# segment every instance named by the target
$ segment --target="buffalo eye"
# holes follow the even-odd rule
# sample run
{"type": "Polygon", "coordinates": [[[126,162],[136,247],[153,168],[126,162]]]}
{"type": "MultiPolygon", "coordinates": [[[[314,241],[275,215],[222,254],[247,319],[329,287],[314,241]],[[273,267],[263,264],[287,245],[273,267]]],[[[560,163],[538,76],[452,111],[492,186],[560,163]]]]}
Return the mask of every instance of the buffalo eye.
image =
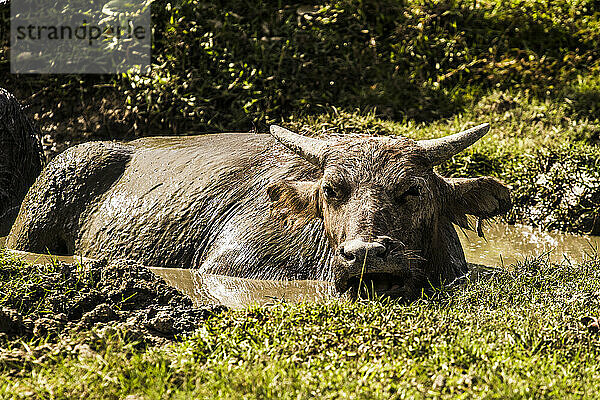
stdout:
{"type": "Polygon", "coordinates": [[[329,183],[325,183],[322,188],[323,195],[326,200],[341,201],[346,197],[347,193],[347,187],[342,183],[335,184],[329,183]]]}
{"type": "Polygon", "coordinates": [[[410,197],[419,197],[421,193],[421,188],[417,185],[413,185],[407,190],[403,192],[398,196],[397,197],[397,201],[400,205],[401,204],[405,203],[408,199],[410,197]]]}
{"type": "Polygon", "coordinates": [[[334,190],[332,186],[328,185],[324,185],[323,188],[323,193],[326,199],[334,199],[338,197],[338,195],[336,191],[334,190]]]}

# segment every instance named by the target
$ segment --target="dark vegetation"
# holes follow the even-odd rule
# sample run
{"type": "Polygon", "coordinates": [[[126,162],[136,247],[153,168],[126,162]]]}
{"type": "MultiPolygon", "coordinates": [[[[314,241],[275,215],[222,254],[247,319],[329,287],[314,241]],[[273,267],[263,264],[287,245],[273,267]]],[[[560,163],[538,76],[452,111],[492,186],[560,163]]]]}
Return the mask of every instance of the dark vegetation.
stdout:
{"type": "Polygon", "coordinates": [[[121,76],[89,75],[9,75],[8,3],[0,4],[1,33],[0,73],[5,77],[1,84],[29,106],[30,113],[41,126],[45,151],[51,157],[77,142],[99,139],[125,139],[154,134],[184,134],[223,131],[265,131],[270,123],[282,123],[324,135],[330,131],[439,136],[478,122],[491,121],[493,139],[456,158],[441,169],[446,174],[461,176],[490,173],[514,185],[517,207],[508,219],[554,229],[600,233],[597,146],[599,140],[600,68],[600,13],[598,1],[552,2],[526,0],[497,2],[485,1],[341,1],[326,3],[292,3],[179,0],[170,2],[158,0],[152,6],[154,36],[152,73],[143,76],[131,71],[121,76]],[[580,168],[586,169],[581,186],[570,195],[561,192],[570,179],[575,179],[580,168]]]}
{"type": "MultiPolygon", "coordinates": [[[[171,2],[155,1],[152,8],[154,36],[153,71],[148,77],[132,72],[123,76],[10,76],[6,86],[44,114],[51,112],[56,124],[70,111],[78,111],[83,128],[79,133],[104,136],[139,135],[160,132],[183,134],[190,132],[265,129],[267,124],[292,117],[320,114],[333,108],[364,112],[373,111],[379,117],[396,120],[432,121],[459,113],[493,89],[504,91],[522,90],[526,94],[542,99],[557,99],[569,92],[572,115],[596,118],[600,97],[596,80],[582,86],[580,82],[599,71],[598,3],[594,1],[568,2],[519,1],[491,2],[455,1],[428,2],[412,1],[340,1],[325,3],[294,3],[283,6],[272,2],[261,2],[176,0],[171,2]],[[101,120],[100,132],[91,119],[90,111],[101,120]],[[128,122],[123,126],[112,126],[120,120],[128,122]],[[60,106],[48,98],[61,99],[60,106]]],[[[8,51],[4,51],[0,63],[4,72],[9,70],[8,51]]],[[[2,6],[3,26],[7,28],[8,6],[7,2],[2,6]]],[[[8,30],[4,28],[2,39],[4,49],[8,46],[8,30]]]]}

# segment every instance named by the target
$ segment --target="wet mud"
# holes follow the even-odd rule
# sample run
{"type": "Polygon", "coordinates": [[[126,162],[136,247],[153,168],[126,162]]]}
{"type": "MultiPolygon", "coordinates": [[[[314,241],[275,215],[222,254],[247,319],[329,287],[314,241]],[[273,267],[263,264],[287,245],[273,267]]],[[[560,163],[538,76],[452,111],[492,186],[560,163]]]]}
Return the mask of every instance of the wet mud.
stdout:
{"type": "MultiPolygon", "coordinates": [[[[312,280],[295,280],[289,281],[260,279],[244,279],[219,275],[205,274],[189,269],[144,267],[134,264],[129,264],[131,268],[130,274],[137,273],[141,280],[152,276],[152,282],[160,281],[176,289],[180,296],[188,297],[191,303],[179,304],[180,308],[189,306],[204,307],[211,305],[221,305],[235,309],[242,309],[251,304],[267,305],[277,301],[293,302],[317,301],[329,298],[335,293],[332,283],[312,280]],[[150,271],[153,275],[147,273],[142,271],[150,271]]],[[[600,245],[600,237],[545,231],[527,226],[492,223],[485,226],[485,238],[478,237],[475,232],[465,231],[459,234],[466,258],[471,265],[485,265],[495,267],[507,267],[531,257],[546,256],[550,262],[562,262],[566,259],[577,262],[596,251],[600,245]]],[[[9,250],[13,256],[29,263],[38,264],[62,262],[68,265],[82,264],[91,266],[92,270],[97,269],[97,261],[79,256],[66,256],[44,255],[9,250]]],[[[104,280],[101,284],[107,287],[113,282],[104,280]]],[[[3,238],[0,238],[0,248],[3,244],[3,238]]]]}
{"type": "Polygon", "coordinates": [[[21,280],[26,286],[10,292],[10,282],[22,279],[22,265],[0,265],[1,278],[7,292],[0,310],[0,341],[9,341],[16,338],[26,339],[47,338],[51,341],[60,341],[61,337],[78,332],[96,331],[123,332],[127,337],[140,343],[155,344],[164,343],[195,330],[201,322],[210,316],[226,310],[225,306],[195,305],[188,297],[142,266],[131,262],[106,263],[102,260],[83,265],[58,263],[51,267],[45,266],[43,280],[29,279],[21,280]]]}

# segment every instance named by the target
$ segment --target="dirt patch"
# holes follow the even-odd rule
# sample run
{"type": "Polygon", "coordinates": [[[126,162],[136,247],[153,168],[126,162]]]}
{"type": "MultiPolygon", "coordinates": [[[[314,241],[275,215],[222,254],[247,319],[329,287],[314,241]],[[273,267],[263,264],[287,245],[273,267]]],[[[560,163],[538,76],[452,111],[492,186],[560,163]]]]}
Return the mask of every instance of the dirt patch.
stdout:
{"type": "Polygon", "coordinates": [[[190,299],[142,266],[131,262],[108,263],[101,261],[88,263],[84,266],[73,264],[60,264],[39,266],[22,264],[0,263],[0,289],[5,296],[0,305],[0,367],[11,369],[29,364],[43,356],[64,351],[71,351],[81,344],[92,343],[107,335],[120,334],[142,346],[164,344],[196,329],[200,323],[208,317],[226,310],[224,306],[195,307],[190,299]],[[77,335],[81,339],[72,341],[77,335]],[[27,340],[31,345],[23,345],[27,340]]]}

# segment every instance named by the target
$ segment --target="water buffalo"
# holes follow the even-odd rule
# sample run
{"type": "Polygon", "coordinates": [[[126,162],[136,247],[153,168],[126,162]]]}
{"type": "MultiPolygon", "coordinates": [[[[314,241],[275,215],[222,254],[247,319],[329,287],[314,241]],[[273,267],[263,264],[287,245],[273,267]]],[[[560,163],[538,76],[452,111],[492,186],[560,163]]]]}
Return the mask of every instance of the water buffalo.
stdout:
{"type": "Polygon", "coordinates": [[[361,281],[381,294],[412,299],[425,288],[456,280],[467,272],[467,264],[453,224],[468,228],[467,214],[486,219],[506,212],[512,206],[508,189],[493,178],[449,179],[435,174],[433,167],[469,146],[488,132],[488,125],[483,125],[440,139],[416,141],[403,137],[342,137],[325,140],[305,137],[274,125],[268,134],[231,133],[183,137],[148,137],[126,143],[92,142],[72,147],[54,159],[44,170],[28,192],[6,243],[14,249],[62,254],[76,253],[89,257],[129,258],[151,266],[196,268],[209,273],[251,278],[332,280],[339,293],[357,288],[361,281]]]}

